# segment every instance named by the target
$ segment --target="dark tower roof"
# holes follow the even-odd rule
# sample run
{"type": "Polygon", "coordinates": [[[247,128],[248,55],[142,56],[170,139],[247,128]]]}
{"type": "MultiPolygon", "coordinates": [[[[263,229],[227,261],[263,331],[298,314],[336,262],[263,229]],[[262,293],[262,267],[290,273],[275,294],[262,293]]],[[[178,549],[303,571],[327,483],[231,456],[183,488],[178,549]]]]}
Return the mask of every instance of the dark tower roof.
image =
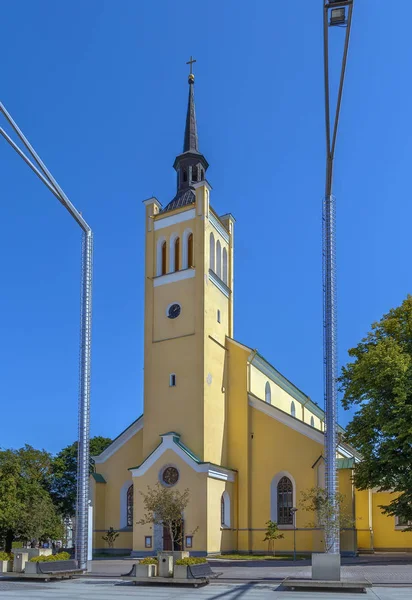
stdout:
{"type": "Polygon", "coordinates": [[[183,153],[192,151],[198,152],[198,141],[197,126],[195,109],[194,90],[194,77],[192,73],[189,77],[189,91],[188,106],[187,111],[185,133],[184,138],[183,153]]]}
{"type": "Polygon", "coordinates": [[[173,166],[177,173],[177,194],[167,205],[161,212],[165,212],[188,205],[195,203],[195,193],[193,184],[204,180],[206,171],[209,165],[206,159],[198,150],[198,138],[194,94],[194,76],[191,72],[188,79],[189,87],[189,93],[184,137],[183,152],[176,157],[173,166]]]}

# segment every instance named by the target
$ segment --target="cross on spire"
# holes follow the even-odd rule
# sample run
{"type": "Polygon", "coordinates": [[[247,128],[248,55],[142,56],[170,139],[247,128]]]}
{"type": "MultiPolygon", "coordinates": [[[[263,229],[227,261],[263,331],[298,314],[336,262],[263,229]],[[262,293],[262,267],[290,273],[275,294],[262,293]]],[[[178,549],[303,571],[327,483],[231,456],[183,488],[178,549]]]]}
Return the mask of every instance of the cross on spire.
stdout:
{"type": "Polygon", "coordinates": [[[195,58],[194,60],[192,56],[191,56],[189,61],[185,64],[189,64],[190,66],[190,75],[193,75],[193,71],[192,64],[196,62],[197,62],[195,58]]]}

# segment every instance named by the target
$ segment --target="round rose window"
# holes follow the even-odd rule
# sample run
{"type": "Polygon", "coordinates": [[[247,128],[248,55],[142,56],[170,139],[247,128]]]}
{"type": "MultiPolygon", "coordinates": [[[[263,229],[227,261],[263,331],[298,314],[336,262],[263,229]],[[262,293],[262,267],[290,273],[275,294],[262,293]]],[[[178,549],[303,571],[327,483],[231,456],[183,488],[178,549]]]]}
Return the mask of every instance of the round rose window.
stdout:
{"type": "Polygon", "coordinates": [[[174,467],[166,467],[163,472],[162,475],[162,480],[166,485],[171,486],[175,485],[177,482],[179,478],[179,474],[178,470],[174,467]]]}

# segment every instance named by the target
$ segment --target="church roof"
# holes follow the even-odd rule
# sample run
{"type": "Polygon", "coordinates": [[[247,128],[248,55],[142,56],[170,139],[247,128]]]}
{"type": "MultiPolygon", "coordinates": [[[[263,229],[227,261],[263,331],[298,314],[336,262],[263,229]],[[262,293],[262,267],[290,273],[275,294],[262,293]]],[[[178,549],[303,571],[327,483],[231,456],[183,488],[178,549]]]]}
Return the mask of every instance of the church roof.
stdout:
{"type": "Polygon", "coordinates": [[[167,205],[163,210],[159,212],[163,213],[187,206],[195,203],[195,194],[194,189],[190,188],[188,189],[184,189],[179,191],[176,195],[167,205]]]}
{"type": "Polygon", "coordinates": [[[189,94],[184,139],[183,152],[198,152],[198,140],[196,116],[195,110],[194,91],[194,76],[191,74],[189,77],[189,94]]]}

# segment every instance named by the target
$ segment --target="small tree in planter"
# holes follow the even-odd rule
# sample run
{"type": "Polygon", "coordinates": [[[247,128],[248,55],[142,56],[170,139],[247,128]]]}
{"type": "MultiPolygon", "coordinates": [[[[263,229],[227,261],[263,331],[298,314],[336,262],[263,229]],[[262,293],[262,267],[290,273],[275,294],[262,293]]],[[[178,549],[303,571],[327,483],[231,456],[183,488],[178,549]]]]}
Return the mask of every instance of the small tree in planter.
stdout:
{"type": "MultiPolygon", "coordinates": [[[[331,546],[328,546],[328,541],[339,534],[344,529],[353,528],[355,522],[352,516],[345,512],[343,505],[345,498],[343,494],[337,492],[334,498],[330,498],[327,493],[326,489],[319,487],[313,487],[306,491],[301,492],[301,498],[300,505],[302,510],[310,512],[314,515],[314,520],[308,523],[307,527],[315,528],[317,527],[323,530],[323,539],[325,553],[329,553],[331,546]]],[[[313,579],[325,579],[340,580],[340,555],[328,554],[327,556],[316,553],[312,555],[312,575],[313,579]],[[330,572],[330,577],[325,573],[325,569],[330,572]]]]}
{"type": "Polygon", "coordinates": [[[271,520],[266,522],[267,529],[265,535],[264,541],[268,541],[268,553],[275,555],[275,541],[278,539],[283,539],[284,537],[283,533],[279,529],[277,523],[271,520]]]}
{"type": "Polygon", "coordinates": [[[112,548],[113,550],[115,541],[119,535],[119,533],[112,527],[110,527],[107,532],[105,536],[102,536],[102,538],[108,545],[111,550],[112,548]]]}
{"type": "MultiPolygon", "coordinates": [[[[141,525],[152,524],[158,524],[162,525],[168,529],[173,550],[177,546],[183,547],[183,528],[180,526],[182,521],[182,515],[190,500],[190,496],[189,489],[185,489],[182,493],[178,490],[162,486],[159,482],[152,489],[149,485],[146,493],[140,492],[143,498],[145,513],[143,517],[137,523],[141,525]]],[[[197,531],[197,527],[191,534],[192,536],[197,531]]]]}

